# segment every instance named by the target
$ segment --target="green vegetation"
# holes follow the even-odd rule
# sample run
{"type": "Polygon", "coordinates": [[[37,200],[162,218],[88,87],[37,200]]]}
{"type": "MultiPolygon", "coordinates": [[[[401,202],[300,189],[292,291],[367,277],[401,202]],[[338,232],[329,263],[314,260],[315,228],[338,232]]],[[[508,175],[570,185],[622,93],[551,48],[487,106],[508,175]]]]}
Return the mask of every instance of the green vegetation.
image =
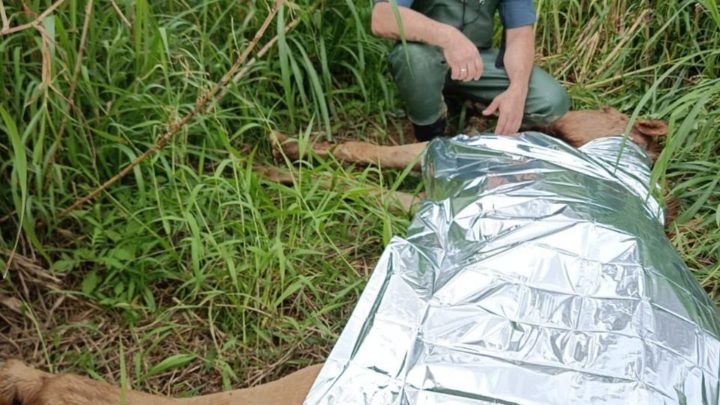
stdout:
{"type": "MultiPolygon", "coordinates": [[[[390,43],[372,37],[368,30],[371,0],[298,0],[283,7],[255,52],[276,35],[276,44],[225,90],[225,97],[182,129],[175,139],[92,202],[61,218],[60,211],[110,178],[147,149],[224,74],[257,31],[272,5],[270,1],[242,2],[227,0],[181,1],[122,0],[95,2],[88,16],[85,0],[65,0],[39,27],[0,36],[0,272],[0,357],[18,357],[40,367],[75,371],[117,382],[125,378],[136,388],[165,393],[203,392],[269,380],[300,366],[323,361],[390,235],[403,235],[411,217],[392,210],[377,188],[419,191],[419,179],[402,171],[345,168],[334,161],[298,164],[273,159],[267,135],[273,129],[307,140],[313,138],[361,138],[383,143],[404,139],[403,124],[385,62],[390,43]],[[251,169],[257,164],[289,167],[298,180],[293,187],[266,181],[251,169]]],[[[716,301],[720,299],[720,18],[716,0],[668,2],[641,0],[538,0],[538,62],[566,84],[577,108],[611,105],[629,114],[668,120],[671,134],[655,171],[662,188],[680,206],[680,216],[666,229],[697,278],[716,301]]],[[[27,0],[4,5],[12,26],[27,23],[52,4],[46,0],[27,0]]]]}

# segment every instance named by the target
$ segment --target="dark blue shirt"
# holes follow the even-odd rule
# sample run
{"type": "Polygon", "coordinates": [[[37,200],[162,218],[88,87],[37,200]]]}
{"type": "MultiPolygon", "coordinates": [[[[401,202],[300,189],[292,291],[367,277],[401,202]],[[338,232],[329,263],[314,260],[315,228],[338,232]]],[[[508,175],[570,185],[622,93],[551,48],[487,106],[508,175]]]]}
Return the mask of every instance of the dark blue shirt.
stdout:
{"type": "MultiPolygon", "coordinates": [[[[536,17],[534,7],[533,0],[500,0],[499,2],[498,9],[503,26],[507,29],[517,28],[522,26],[531,25],[536,21],[536,17]]],[[[402,7],[411,7],[414,0],[396,0],[398,5],[402,7]]],[[[375,2],[386,2],[389,0],[375,0],[375,2]]],[[[476,1],[474,0],[466,0],[469,1],[476,1]]]]}

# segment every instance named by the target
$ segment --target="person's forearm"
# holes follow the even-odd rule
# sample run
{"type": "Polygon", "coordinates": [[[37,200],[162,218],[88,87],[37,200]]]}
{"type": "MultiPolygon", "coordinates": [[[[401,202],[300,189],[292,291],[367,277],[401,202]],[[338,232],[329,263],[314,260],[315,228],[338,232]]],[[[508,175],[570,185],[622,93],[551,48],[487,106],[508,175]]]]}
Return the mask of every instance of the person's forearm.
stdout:
{"type": "Polygon", "coordinates": [[[373,34],[388,39],[399,40],[403,36],[408,41],[421,42],[445,48],[456,34],[460,33],[457,29],[449,25],[441,23],[429,18],[414,10],[404,7],[397,7],[402,23],[402,34],[392,5],[388,2],[375,3],[372,14],[371,27],[373,34]]]}
{"type": "Polygon", "coordinates": [[[535,38],[533,25],[516,28],[507,30],[506,37],[506,50],[504,58],[504,63],[506,71],[510,81],[509,90],[520,91],[526,96],[528,91],[530,77],[534,62],[534,40],[535,38]]]}

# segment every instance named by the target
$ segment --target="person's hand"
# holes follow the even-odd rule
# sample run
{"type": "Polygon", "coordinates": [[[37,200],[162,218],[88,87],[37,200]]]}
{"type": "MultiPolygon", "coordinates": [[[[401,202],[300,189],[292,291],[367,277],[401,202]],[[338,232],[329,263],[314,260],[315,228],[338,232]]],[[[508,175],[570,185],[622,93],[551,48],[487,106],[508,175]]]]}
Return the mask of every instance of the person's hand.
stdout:
{"type": "Polygon", "coordinates": [[[475,44],[459,31],[455,30],[447,37],[447,43],[443,48],[444,56],[451,70],[451,77],[453,80],[464,81],[477,80],[481,77],[483,70],[483,63],[478,49],[475,44]]]}
{"type": "Polygon", "coordinates": [[[498,120],[495,133],[501,135],[509,135],[516,134],[520,128],[524,112],[524,107],[526,99],[526,92],[519,88],[511,88],[498,95],[486,109],[481,114],[488,116],[498,114],[498,120]]]}

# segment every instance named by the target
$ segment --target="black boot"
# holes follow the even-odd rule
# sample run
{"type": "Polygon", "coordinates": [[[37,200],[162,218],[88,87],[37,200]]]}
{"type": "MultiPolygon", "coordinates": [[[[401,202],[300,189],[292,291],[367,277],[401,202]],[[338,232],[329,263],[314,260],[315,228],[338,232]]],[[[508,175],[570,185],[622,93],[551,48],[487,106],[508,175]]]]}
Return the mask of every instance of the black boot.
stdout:
{"type": "Polygon", "coordinates": [[[419,125],[413,124],[415,135],[416,140],[419,142],[424,142],[429,141],[439,136],[443,136],[446,128],[447,120],[445,117],[442,117],[434,123],[427,125],[419,125]]]}

